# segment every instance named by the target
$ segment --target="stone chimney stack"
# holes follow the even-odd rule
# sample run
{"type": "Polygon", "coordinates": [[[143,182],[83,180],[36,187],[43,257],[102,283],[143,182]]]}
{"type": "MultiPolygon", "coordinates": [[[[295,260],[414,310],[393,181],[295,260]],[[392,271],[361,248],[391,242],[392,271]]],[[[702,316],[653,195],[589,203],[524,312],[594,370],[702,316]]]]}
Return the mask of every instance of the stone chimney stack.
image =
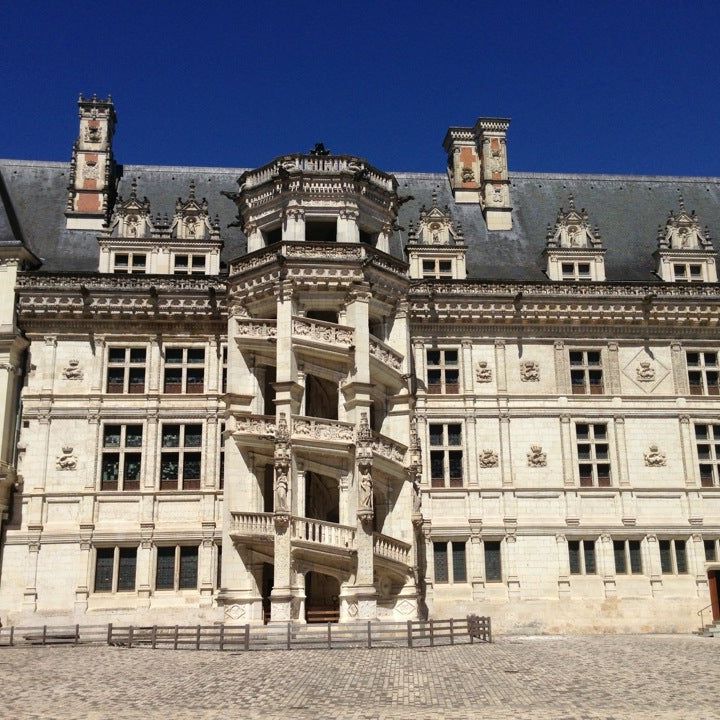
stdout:
{"type": "Polygon", "coordinates": [[[65,214],[67,219],[67,229],[98,230],[103,228],[110,213],[115,196],[116,180],[116,171],[112,150],[112,143],[116,122],[116,116],[113,103],[110,95],[105,101],[94,96],[88,100],[81,95],[78,102],[79,110],[79,135],[74,145],[71,163],[71,178],[68,190],[68,200],[65,214]]]}
{"type": "Polygon", "coordinates": [[[479,118],[474,127],[453,127],[448,130],[443,145],[448,155],[448,173],[452,191],[457,203],[471,203],[480,202],[488,230],[508,230],[512,228],[510,189],[508,171],[506,137],[510,120],[503,118],[479,118]]]}

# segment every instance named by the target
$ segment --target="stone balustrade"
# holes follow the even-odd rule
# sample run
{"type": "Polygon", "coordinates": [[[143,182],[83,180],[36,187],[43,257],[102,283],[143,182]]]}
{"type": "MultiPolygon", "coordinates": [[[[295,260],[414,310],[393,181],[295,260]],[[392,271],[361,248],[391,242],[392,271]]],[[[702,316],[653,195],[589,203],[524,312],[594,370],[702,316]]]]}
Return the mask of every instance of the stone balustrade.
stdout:
{"type": "Polygon", "coordinates": [[[250,435],[260,435],[274,437],[276,433],[276,416],[252,415],[247,416],[238,416],[235,420],[235,428],[234,432],[237,434],[250,435]]]}
{"type": "Polygon", "coordinates": [[[370,351],[370,356],[395,371],[402,372],[403,355],[392,348],[371,334],[369,343],[370,351]]]}
{"type": "Polygon", "coordinates": [[[399,442],[378,433],[373,433],[372,446],[373,451],[384,458],[400,464],[404,463],[407,451],[407,447],[399,442]]]}
{"type": "Polygon", "coordinates": [[[249,537],[267,537],[272,539],[275,532],[272,513],[231,512],[233,523],[233,534],[238,536],[249,537]]]}
{"type": "Polygon", "coordinates": [[[309,518],[293,517],[293,539],[313,543],[351,550],[355,550],[355,528],[334,523],[309,518]]]}
{"type": "Polygon", "coordinates": [[[236,337],[239,339],[243,338],[258,339],[275,339],[277,335],[276,319],[246,318],[236,318],[236,337]]]}
{"type": "Polygon", "coordinates": [[[353,424],[328,419],[299,416],[293,416],[292,425],[292,437],[300,439],[307,439],[325,441],[349,443],[354,442],[355,438],[355,429],[353,424]]]}
{"type": "Polygon", "coordinates": [[[412,546],[411,545],[381,533],[375,532],[373,538],[374,553],[380,557],[407,565],[412,565],[412,560],[411,556],[412,546]]]}
{"type": "Polygon", "coordinates": [[[328,322],[299,317],[293,317],[292,322],[292,333],[295,339],[311,341],[312,342],[326,344],[345,349],[349,349],[354,343],[354,329],[350,327],[328,322]]]}

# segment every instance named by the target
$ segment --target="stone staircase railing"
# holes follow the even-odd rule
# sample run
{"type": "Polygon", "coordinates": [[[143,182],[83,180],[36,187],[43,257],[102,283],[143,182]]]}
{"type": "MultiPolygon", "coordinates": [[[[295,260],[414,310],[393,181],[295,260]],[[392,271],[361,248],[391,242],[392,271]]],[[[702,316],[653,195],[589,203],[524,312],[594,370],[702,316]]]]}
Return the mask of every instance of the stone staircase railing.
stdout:
{"type": "Polygon", "coordinates": [[[373,535],[373,542],[375,554],[386,559],[401,563],[408,566],[412,564],[412,559],[411,555],[412,549],[412,545],[375,531],[373,535]]]}
{"type": "Polygon", "coordinates": [[[352,550],[355,549],[355,528],[352,527],[315,519],[298,517],[293,517],[293,539],[352,550]]]}

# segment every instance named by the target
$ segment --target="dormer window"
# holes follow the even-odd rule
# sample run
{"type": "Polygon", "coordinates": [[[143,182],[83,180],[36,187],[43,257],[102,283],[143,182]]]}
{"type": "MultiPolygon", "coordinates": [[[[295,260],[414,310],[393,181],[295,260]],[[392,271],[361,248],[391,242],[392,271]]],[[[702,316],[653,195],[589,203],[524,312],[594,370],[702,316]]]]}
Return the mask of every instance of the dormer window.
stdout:
{"type": "Polygon", "coordinates": [[[604,259],[605,250],[602,245],[598,227],[592,228],[589,222],[588,214],[585,209],[577,210],[575,206],[574,197],[569,195],[569,210],[560,209],[554,226],[548,226],[545,253],[547,260],[546,273],[551,280],[560,281],[601,281],[605,280],[604,259]]]}
{"type": "Polygon", "coordinates": [[[703,230],[694,212],[687,212],[682,197],[679,201],[680,207],[678,214],[671,210],[664,226],[659,226],[657,235],[658,248],[654,255],[658,261],[657,274],[663,281],[688,283],[717,282],[717,272],[714,249],[707,227],[703,230]]]}

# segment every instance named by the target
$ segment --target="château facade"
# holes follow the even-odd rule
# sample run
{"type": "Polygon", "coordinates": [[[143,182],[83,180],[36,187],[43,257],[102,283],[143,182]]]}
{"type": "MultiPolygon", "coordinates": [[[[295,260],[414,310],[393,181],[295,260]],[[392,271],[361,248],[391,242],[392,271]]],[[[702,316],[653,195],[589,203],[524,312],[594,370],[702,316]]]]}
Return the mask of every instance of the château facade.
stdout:
{"type": "Polygon", "coordinates": [[[698,626],[697,612],[709,604],[720,620],[720,300],[712,229],[720,228],[720,179],[509,173],[507,119],[481,117],[473,127],[451,127],[444,141],[448,170],[437,173],[388,173],[353,155],[335,155],[319,144],[309,153],[283,155],[256,169],[126,166],[115,161],[112,142],[117,119],[112,99],[79,98],[79,130],[70,163],[0,160],[0,508],[2,515],[0,618],[4,624],[133,622],[167,624],[402,620],[488,614],[500,631],[541,632],[687,631],[698,626]]]}

